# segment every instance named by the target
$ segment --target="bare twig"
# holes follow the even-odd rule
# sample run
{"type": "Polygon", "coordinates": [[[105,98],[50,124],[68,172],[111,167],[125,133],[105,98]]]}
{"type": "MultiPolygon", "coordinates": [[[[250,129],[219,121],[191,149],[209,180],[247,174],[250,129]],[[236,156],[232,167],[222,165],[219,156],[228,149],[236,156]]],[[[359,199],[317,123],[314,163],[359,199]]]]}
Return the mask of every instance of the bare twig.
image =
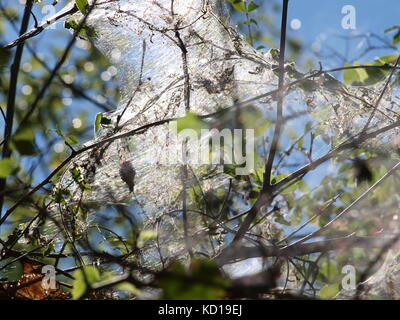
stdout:
{"type": "Polygon", "coordinates": [[[385,94],[390,83],[393,77],[394,73],[395,72],[400,61],[400,55],[399,55],[395,63],[394,67],[393,67],[389,76],[386,82],[384,87],[381,92],[375,104],[374,108],[369,117],[363,129],[362,128],[362,132],[365,132],[368,128],[377,110],[382,99],[385,94]]]}
{"type": "Polygon", "coordinates": [[[319,241],[308,243],[299,243],[293,246],[283,248],[275,245],[267,246],[260,244],[257,246],[248,246],[237,243],[226,250],[219,255],[216,260],[219,265],[223,265],[237,261],[260,257],[293,257],[302,256],[315,253],[327,252],[337,250],[345,250],[351,248],[382,248],[393,238],[382,237],[354,236],[344,237],[319,241]]]}
{"type": "Polygon", "coordinates": [[[294,243],[285,248],[289,248],[298,245],[296,244],[302,243],[321,234],[325,231],[330,228],[341,218],[345,215],[357,204],[364,199],[374,190],[380,185],[396,171],[400,166],[400,162],[395,165],[384,175],[376,182],[363,193],[355,200],[325,225],[319,229],[315,231],[300,239],[294,243]]]}
{"type": "Polygon", "coordinates": [[[55,15],[30,31],[26,32],[26,28],[23,33],[21,33],[19,37],[10,43],[4,46],[3,48],[8,49],[21,44],[27,40],[39,34],[48,27],[57,21],[64,17],[72,14],[78,12],[78,8],[76,6],[74,2],[72,2],[55,15]]]}

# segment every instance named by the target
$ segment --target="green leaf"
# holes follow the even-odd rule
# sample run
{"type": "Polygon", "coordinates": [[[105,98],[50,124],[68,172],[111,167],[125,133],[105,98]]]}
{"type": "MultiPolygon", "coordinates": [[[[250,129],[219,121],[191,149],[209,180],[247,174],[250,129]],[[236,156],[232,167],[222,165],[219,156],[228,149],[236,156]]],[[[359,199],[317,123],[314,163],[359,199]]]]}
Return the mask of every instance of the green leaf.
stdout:
{"type": "Polygon", "coordinates": [[[304,144],[304,137],[303,137],[299,139],[297,144],[299,149],[302,149],[304,144]]]}
{"type": "Polygon", "coordinates": [[[68,139],[66,139],[69,144],[75,145],[79,144],[79,141],[75,136],[71,135],[66,138],[68,139]]]}
{"type": "MultiPolygon", "coordinates": [[[[383,79],[385,75],[383,71],[379,69],[367,68],[356,68],[354,69],[350,69],[344,70],[343,76],[344,78],[344,82],[351,85],[356,86],[361,86],[372,85],[383,79]]],[[[354,66],[359,66],[359,63],[355,63],[354,66]]],[[[351,66],[347,64],[346,66],[351,66]]]]}
{"type": "Polygon", "coordinates": [[[281,212],[280,211],[276,211],[275,213],[274,211],[274,221],[278,223],[283,225],[290,226],[291,224],[291,222],[285,219],[285,218],[281,212]]]}
{"type": "Polygon", "coordinates": [[[201,129],[207,128],[208,124],[204,121],[197,115],[191,112],[188,112],[186,116],[177,120],[177,129],[178,133],[186,129],[191,129],[199,133],[201,129]]]}
{"type": "Polygon", "coordinates": [[[253,19],[251,19],[242,23],[245,25],[252,24],[252,23],[256,25],[258,25],[257,21],[253,19]]]}
{"type": "Polygon", "coordinates": [[[100,274],[96,267],[92,266],[85,266],[82,270],[78,270],[73,273],[74,280],[73,281],[72,298],[76,300],[82,297],[86,291],[88,285],[86,284],[92,285],[95,283],[101,280],[100,274]]]}
{"type": "Polygon", "coordinates": [[[263,185],[264,175],[265,168],[257,168],[252,170],[251,171],[251,177],[255,180],[253,181],[259,185],[263,185]]]}
{"type": "Polygon", "coordinates": [[[75,145],[79,144],[79,140],[73,135],[65,136],[63,132],[59,129],[55,129],[54,132],[55,132],[64,139],[65,142],[71,145],[75,145]]]}
{"type": "Polygon", "coordinates": [[[392,42],[393,45],[395,45],[400,42],[400,27],[399,25],[395,25],[397,26],[394,26],[385,30],[385,33],[390,33],[390,32],[398,30],[396,34],[394,36],[392,42]]]}
{"type": "Polygon", "coordinates": [[[247,107],[246,110],[241,112],[239,119],[244,128],[254,130],[254,135],[257,136],[255,137],[264,135],[267,129],[271,127],[271,123],[263,114],[260,110],[255,108],[256,107],[247,107]]]}
{"type": "Polygon", "coordinates": [[[139,235],[137,242],[137,246],[138,248],[142,248],[147,241],[154,239],[157,237],[157,233],[156,230],[143,230],[139,235]]]}
{"type": "Polygon", "coordinates": [[[392,43],[394,45],[395,45],[400,42],[400,29],[395,35],[393,38],[392,43]]]}
{"type": "Polygon", "coordinates": [[[10,263],[13,259],[14,258],[8,258],[6,259],[0,260],[0,271],[0,279],[3,278],[7,279],[7,281],[11,281],[10,282],[19,280],[20,278],[23,274],[23,268],[22,264],[18,261],[14,262],[7,266],[6,265],[10,263]],[[3,267],[6,266],[5,268],[3,267]]]}
{"type": "Polygon", "coordinates": [[[76,5],[82,14],[85,14],[86,12],[87,6],[88,8],[88,4],[87,0],[75,0],[76,5]]]}
{"type": "Polygon", "coordinates": [[[400,26],[396,25],[396,26],[391,27],[385,30],[384,32],[387,33],[391,32],[395,30],[399,30],[400,28],[400,26]]]}
{"type": "Polygon", "coordinates": [[[54,198],[56,203],[64,203],[66,198],[72,195],[68,189],[56,188],[53,195],[54,198]]]}
{"type": "Polygon", "coordinates": [[[82,190],[89,192],[91,192],[91,186],[85,182],[84,178],[81,176],[81,172],[80,171],[77,167],[74,167],[70,169],[70,172],[74,181],[82,188],[82,190]]]}
{"type": "Polygon", "coordinates": [[[98,113],[96,116],[95,121],[95,132],[98,132],[100,129],[101,121],[103,117],[103,114],[102,113],[98,113]]]}
{"type": "Polygon", "coordinates": [[[86,291],[86,284],[83,278],[78,278],[80,279],[75,278],[74,282],[73,280],[72,298],[72,299],[76,300],[83,296],[83,295],[86,291]]]}
{"type": "Polygon", "coordinates": [[[46,256],[55,252],[55,243],[52,241],[47,247],[43,254],[45,256],[46,256]]]}
{"type": "Polygon", "coordinates": [[[29,127],[24,127],[16,132],[13,137],[16,140],[22,140],[33,141],[35,138],[35,134],[33,129],[29,127]]]}
{"type": "Polygon", "coordinates": [[[336,284],[327,285],[322,288],[319,293],[320,298],[323,299],[331,299],[333,298],[339,293],[340,289],[339,283],[334,283],[336,284]]]}
{"type": "Polygon", "coordinates": [[[64,138],[64,135],[60,129],[55,129],[54,132],[55,132],[60,136],[64,138]]]}
{"type": "MultiPolygon", "coordinates": [[[[82,26],[79,31],[79,35],[85,38],[89,38],[97,36],[94,30],[94,29],[88,26],[82,26]]],[[[75,17],[67,19],[64,23],[64,27],[67,29],[71,29],[75,31],[77,31],[79,26],[79,22],[75,21],[75,17]]]]}
{"type": "Polygon", "coordinates": [[[304,133],[305,134],[311,131],[313,125],[312,121],[308,121],[306,124],[305,128],[304,133]]]}
{"type": "Polygon", "coordinates": [[[232,164],[225,164],[223,167],[223,171],[224,173],[229,175],[233,177],[237,180],[245,180],[246,178],[246,176],[242,175],[237,175],[236,173],[236,169],[241,167],[240,165],[232,164]]]}
{"type": "Polygon", "coordinates": [[[190,271],[185,269],[185,267],[180,262],[173,262],[168,271],[161,275],[159,281],[160,287],[163,291],[162,299],[171,300],[212,300],[221,298],[225,294],[225,289],[228,285],[227,281],[221,274],[218,267],[214,261],[206,259],[194,260],[190,271]]]}
{"type": "Polygon", "coordinates": [[[6,158],[1,160],[0,161],[0,178],[5,178],[17,172],[18,170],[18,165],[15,161],[14,159],[6,158]]]}
{"type": "Polygon", "coordinates": [[[249,5],[247,9],[248,12],[251,12],[257,9],[258,7],[259,9],[259,5],[258,5],[252,1],[249,5]]]}
{"type": "Polygon", "coordinates": [[[136,296],[138,296],[139,295],[141,291],[137,288],[131,283],[127,282],[123,282],[123,283],[117,285],[116,288],[117,289],[119,290],[128,292],[136,296]]]}
{"type": "Polygon", "coordinates": [[[246,6],[243,0],[229,0],[229,1],[232,5],[234,9],[240,12],[245,12],[243,13],[247,12],[246,6]]]}
{"type": "Polygon", "coordinates": [[[318,280],[322,282],[326,282],[330,283],[334,282],[337,278],[341,276],[339,272],[338,264],[334,261],[330,261],[326,263],[325,263],[321,266],[320,271],[317,277],[318,280]]]}
{"type": "Polygon", "coordinates": [[[18,130],[13,136],[11,141],[12,147],[18,151],[20,155],[26,156],[30,156],[36,154],[36,149],[34,143],[35,138],[35,134],[33,129],[29,127],[25,127],[23,128],[18,130]]]}
{"type": "Polygon", "coordinates": [[[19,140],[15,141],[13,140],[12,142],[13,148],[17,150],[20,155],[25,156],[31,156],[36,154],[36,149],[32,141],[24,140],[19,140]]]}
{"type": "Polygon", "coordinates": [[[79,169],[78,169],[75,167],[73,167],[70,171],[74,180],[75,181],[77,182],[81,180],[81,177],[79,169]]]}
{"type": "Polygon", "coordinates": [[[122,254],[127,254],[128,252],[126,246],[127,245],[131,242],[130,241],[125,239],[126,240],[120,240],[119,238],[115,238],[110,240],[109,239],[109,243],[113,246],[113,248],[120,250],[122,254]]]}
{"type": "MultiPolygon", "coordinates": [[[[343,75],[345,83],[353,85],[359,83],[363,83],[367,78],[368,80],[368,75],[365,69],[358,68],[356,69],[348,69],[344,71],[344,75],[343,75]]],[[[352,65],[346,64],[345,67],[349,67],[352,65]]]]}
{"type": "Polygon", "coordinates": [[[279,49],[273,48],[269,50],[269,52],[272,58],[277,62],[279,61],[280,54],[279,49]]]}
{"type": "Polygon", "coordinates": [[[380,65],[381,64],[390,64],[395,63],[398,57],[397,53],[392,55],[389,55],[381,57],[380,57],[375,60],[376,64],[380,65]]]}

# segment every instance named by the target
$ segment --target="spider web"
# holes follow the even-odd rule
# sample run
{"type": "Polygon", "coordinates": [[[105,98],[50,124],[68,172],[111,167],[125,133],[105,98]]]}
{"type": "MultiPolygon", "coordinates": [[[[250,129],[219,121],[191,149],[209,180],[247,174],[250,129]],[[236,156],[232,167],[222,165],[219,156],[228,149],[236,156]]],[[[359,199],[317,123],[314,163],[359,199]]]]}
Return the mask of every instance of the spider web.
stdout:
{"type": "MultiPolygon", "coordinates": [[[[190,112],[200,115],[207,115],[223,109],[233,110],[211,125],[223,125],[230,121],[234,127],[235,111],[243,107],[253,106],[268,120],[275,121],[276,95],[264,95],[277,89],[277,60],[273,50],[263,54],[256,51],[233,29],[225,24],[225,13],[220,1],[174,1],[174,11],[172,15],[170,0],[146,1],[99,1],[86,23],[96,32],[96,45],[117,69],[122,91],[118,110],[103,115],[107,120],[87,145],[157,122],[172,118],[184,117],[188,111],[188,94],[190,112]],[[182,43],[186,52],[186,62],[184,61],[182,43]],[[262,96],[247,103],[240,102],[262,96]]],[[[69,191],[70,197],[63,203],[49,208],[70,221],[71,206],[85,207],[90,215],[75,216],[74,223],[80,220],[79,230],[84,232],[98,208],[112,204],[130,204],[135,202],[146,219],[146,226],[153,226],[162,218],[161,242],[169,243],[163,247],[165,256],[180,256],[185,249],[182,237],[175,237],[183,228],[181,221],[169,213],[176,212],[182,213],[182,164],[182,159],[178,157],[173,164],[166,162],[166,156],[173,150],[182,150],[182,143],[173,139],[168,123],[150,127],[139,134],[114,140],[88,152],[75,159],[58,183],[57,188],[69,191]],[[126,183],[119,178],[120,163],[130,161],[136,170],[134,192],[130,193],[126,183]],[[73,176],[70,169],[76,169],[79,177],[73,176]]],[[[399,102],[399,90],[391,84],[386,88],[384,80],[370,86],[349,87],[325,75],[317,75],[307,82],[309,87],[291,86],[285,98],[285,118],[298,113],[303,115],[286,122],[286,126],[300,127],[312,119],[327,137],[336,139],[337,144],[361,132],[373,112],[369,131],[398,122],[399,102]],[[375,103],[385,87],[385,93],[376,109],[375,103]]],[[[202,193],[220,189],[227,191],[229,187],[229,176],[224,174],[222,165],[191,165],[186,182],[188,189],[199,185],[202,193]]],[[[391,152],[398,147],[399,128],[394,128],[359,146],[382,152],[391,152]]],[[[286,84],[306,76],[297,71],[291,63],[286,66],[293,71],[286,74],[286,84]]],[[[204,228],[199,217],[191,215],[191,234],[195,234],[204,228]]],[[[192,245],[203,246],[204,250],[211,252],[210,244],[196,238],[192,245]]],[[[146,256],[155,259],[160,254],[153,249],[147,251],[146,256]]],[[[189,153],[195,154],[196,150],[189,146],[189,153]]],[[[271,127],[265,135],[271,135],[271,127]]]]}

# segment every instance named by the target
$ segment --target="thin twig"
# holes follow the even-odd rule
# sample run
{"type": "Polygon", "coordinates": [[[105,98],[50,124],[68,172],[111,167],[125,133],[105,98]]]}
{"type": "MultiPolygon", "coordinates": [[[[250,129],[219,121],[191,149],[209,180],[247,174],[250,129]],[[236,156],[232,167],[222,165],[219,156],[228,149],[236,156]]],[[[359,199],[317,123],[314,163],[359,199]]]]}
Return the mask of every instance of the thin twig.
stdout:
{"type": "Polygon", "coordinates": [[[27,40],[39,34],[48,27],[60,19],[64,17],[72,14],[78,12],[78,9],[74,2],[72,2],[55,15],[30,31],[26,32],[26,28],[23,33],[21,33],[19,37],[10,43],[4,46],[3,48],[8,49],[21,44],[27,40]]]}
{"type": "Polygon", "coordinates": [[[391,71],[390,75],[386,82],[384,87],[381,92],[381,93],[376,102],[374,108],[369,117],[363,129],[362,128],[362,132],[365,132],[368,128],[376,112],[383,97],[386,92],[389,85],[393,77],[394,73],[395,72],[400,61],[400,55],[399,55],[396,61],[394,66],[391,71]]]}
{"type": "Polygon", "coordinates": [[[300,243],[302,243],[321,234],[325,231],[330,228],[340,219],[345,215],[356,205],[365,198],[395,172],[400,166],[400,162],[395,165],[384,175],[376,182],[363,193],[355,200],[343,210],[338,214],[330,221],[322,227],[315,231],[300,239],[294,243],[285,248],[289,248],[294,246],[300,243]]]}

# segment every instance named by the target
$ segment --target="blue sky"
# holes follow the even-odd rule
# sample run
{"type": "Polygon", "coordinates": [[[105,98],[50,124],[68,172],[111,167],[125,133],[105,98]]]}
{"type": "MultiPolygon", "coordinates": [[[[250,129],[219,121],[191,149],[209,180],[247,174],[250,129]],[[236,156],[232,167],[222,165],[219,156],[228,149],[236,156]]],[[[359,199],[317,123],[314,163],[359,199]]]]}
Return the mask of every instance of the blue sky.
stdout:
{"type": "MultiPolygon", "coordinates": [[[[327,1],[315,0],[289,0],[289,14],[288,18],[289,24],[294,19],[299,19],[301,22],[301,28],[297,30],[289,29],[289,35],[300,38],[306,46],[310,46],[314,43],[320,42],[321,47],[325,47],[330,46],[342,53],[345,51],[344,41],[335,36],[337,35],[346,36],[350,36],[356,34],[376,34],[385,38],[391,41],[391,34],[384,35],[383,32],[388,28],[400,24],[400,1],[396,0],[331,0],[327,1]],[[356,30],[346,30],[342,28],[341,23],[346,14],[342,14],[342,8],[346,5],[350,5],[355,8],[356,18],[356,30]]],[[[365,49],[366,43],[361,43],[362,39],[355,39],[349,47],[349,54],[350,58],[356,57],[365,49]]],[[[393,53],[387,50],[374,50],[360,59],[360,62],[367,62],[377,56],[393,53]]],[[[322,63],[331,64],[336,62],[330,58],[322,59],[322,63]]],[[[379,41],[372,39],[376,45],[379,41]]]]}
{"type": "Polygon", "coordinates": [[[378,32],[387,28],[395,24],[399,24],[400,2],[397,0],[327,0],[323,1],[319,0],[289,0],[289,21],[293,18],[298,18],[303,22],[303,26],[298,33],[303,37],[310,39],[314,38],[319,33],[331,30],[344,33],[350,33],[341,28],[341,20],[344,15],[341,12],[342,6],[349,5],[355,6],[357,18],[357,30],[361,32],[374,31],[378,32]]]}

